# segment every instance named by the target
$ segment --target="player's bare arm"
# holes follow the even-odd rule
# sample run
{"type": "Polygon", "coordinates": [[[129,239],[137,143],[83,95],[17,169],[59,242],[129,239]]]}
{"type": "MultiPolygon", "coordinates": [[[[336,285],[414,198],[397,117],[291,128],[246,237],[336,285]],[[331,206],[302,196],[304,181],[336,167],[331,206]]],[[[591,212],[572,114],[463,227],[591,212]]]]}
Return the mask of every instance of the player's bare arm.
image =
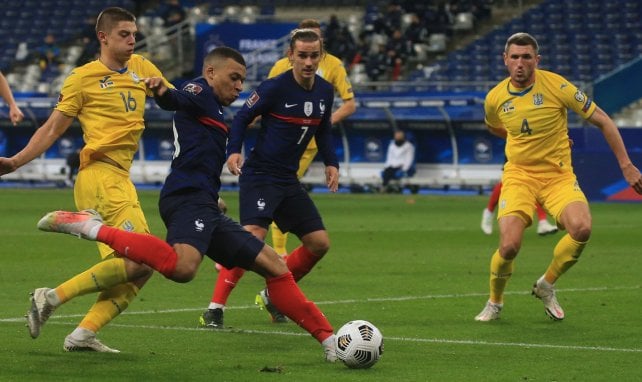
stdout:
{"type": "Polygon", "coordinates": [[[66,131],[75,118],[66,116],[58,110],[54,110],[48,119],[34,134],[26,146],[19,152],[10,158],[0,158],[0,176],[12,172],[41,155],[66,131]]]}
{"type": "Polygon", "coordinates": [[[630,160],[621,136],[617,127],[611,118],[601,108],[597,107],[595,111],[588,120],[590,122],[601,130],[608,144],[616,157],[624,177],[627,182],[637,193],[642,194],[642,176],[638,168],[630,160]]]}
{"type": "Polygon", "coordinates": [[[333,125],[340,122],[349,116],[353,114],[356,110],[356,102],[354,98],[348,100],[344,100],[342,105],[333,112],[331,118],[331,122],[333,125]]]}

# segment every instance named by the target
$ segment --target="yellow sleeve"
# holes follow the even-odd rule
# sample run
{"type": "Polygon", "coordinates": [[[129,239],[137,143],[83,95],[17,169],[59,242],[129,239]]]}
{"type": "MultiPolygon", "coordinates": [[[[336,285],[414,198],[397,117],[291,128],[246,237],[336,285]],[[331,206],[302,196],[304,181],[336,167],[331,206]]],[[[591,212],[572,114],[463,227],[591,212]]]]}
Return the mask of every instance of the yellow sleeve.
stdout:
{"type": "Polygon", "coordinates": [[[278,76],[278,75],[283,73],[291,68],[291,66],[287,57],[284,57],[277,61],[273,66],[270,71],[268,75],[268,78],[272,78],[278,76]]]}
{"type": "Polygon", "coordinates": [[[54,108],[69,117],[76,117],[82,108],[83,107],[82,84],[82,76],[75,69],[64,81],[56,106],[54,108]]]}
{"type": "MultiPolygon", "coordinates": [[[[165,86],[169,88],[174,89],[175,87],[167,80],[159,69],[150,61],[141,56],[144,70],[143,76],[147,78],[148,77],[161,77],[165,86]]],[[[153,97],[153,92],[147,88],[146,91],[147,96],[153,97]]]]}
{"type": "Polygon", "coordinates": [[[332,84],[336,92],[342,100],[346,101],[354,98],[354,95],[351,83],[341,60],[334,56],[328,54],[326,60],[328,61],[327,76],[326,80],[332,84]]]}
{"type": "Polygon", "coordinates": [[[565,106],[574,111],[583,118],[586,119],[590,117],[597,107],[590,97],[589,97],[581,90],[561,76],[559,75],[552,75],[553,78],[559,85],[555,87],[560,89],[561,93],[560,97],[565,106]]]}

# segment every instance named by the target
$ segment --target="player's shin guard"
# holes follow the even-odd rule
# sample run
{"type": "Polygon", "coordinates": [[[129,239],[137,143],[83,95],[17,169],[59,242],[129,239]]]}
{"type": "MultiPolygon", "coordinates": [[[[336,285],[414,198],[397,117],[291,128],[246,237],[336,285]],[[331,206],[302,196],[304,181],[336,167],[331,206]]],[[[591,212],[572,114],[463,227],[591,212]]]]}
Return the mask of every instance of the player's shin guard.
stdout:
{"type": "Polygon", "coordinates": [[[145,264],[164,275],[165,277],[170,278],[175,270],[177,261],[177,255],[171,246],[164,241],[150,234],[131,232],[103,225],[100,229],[97,236],[97,240],[108,245],[122,255],[135,262],[145,264]]]}
{"type": "Polygon", "coordinates": [[[501,257],[498,250],[496,250],[491,259],[490,268],[490,301],[497,304],[503,303],[503,296],[506,285],[512,275],[513,269],[513,260],[508,260],[501,257]]]}
{"type": "Polygon", "coordinates": [[[284,257],[289,270],[292,272],[294,278],[297,282],[310,272],[315,265],[322,257],[314,254],[302,245],[293,250],[294,251],[290,254],[284,257]]]}
{"type": "Polygon", "coordinates": [[[56,288],[56,293],[60,299],[61,304],[75,297],[102,290],[106,290],[123,283],[127,281],[127,276],[125,266],[125,260],[121,258],[110,258],[96,264],[87,270],[75,276],[61,284],[56,288]]]}
{"type": "Polygon", "coordinates": [[[563,274],[569,270],[578,260],[587,243],[588,242],[579,242],[575,240],[568,234],[566,234],[559,241],[553,251],[553,258],[545,274],[545,279],[552,284],[563,274]]]}
{"type": "Polygon", "coordinates": [[[98,331],[126,309],[131,301],[137,296],[139,290],[132,282],[126,282],[113,287],[100,293],[96,302],[90,309],[79,325],[79,327],[89,330],[95,333],[98,331]]]}
{"type": "Polygon", "coordinates": [[[239,280],[241,279],[245,272],[244,268],[236,267],[229,269],[223,267],[219,272],[213,293],[211,302],[218,304],[225,305],[229,296],[239,280]]]}
{"type": "Polygon", "coordinates": [[[281,312],[308,332],[321,343],[331,335],[333,334],[333,328],[327,319],[324,315],[313,302],[308,300],[295,282],[291,272],[289,272],[280,276],[268,279],[266,281],[271,303],[281,312]]]}
{"type": "Polygon", "coordinates": [[[288,234],[281,231],[275,223],[271,223],[270,227],[272,235],[272,242],[274,250],[280,255],[284,255],[288,252],[286,246],[287,242],[288,234]]]}

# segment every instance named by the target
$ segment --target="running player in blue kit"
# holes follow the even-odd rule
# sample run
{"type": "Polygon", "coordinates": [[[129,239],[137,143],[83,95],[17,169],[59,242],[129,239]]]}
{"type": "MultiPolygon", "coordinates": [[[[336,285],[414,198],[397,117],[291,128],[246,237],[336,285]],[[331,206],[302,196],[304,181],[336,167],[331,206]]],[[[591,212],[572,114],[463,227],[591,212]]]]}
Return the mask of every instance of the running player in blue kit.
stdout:
{"type": "MultiPolygon", "coordinates": [[[[330,245],[329,238],[317,208],[299,181],[297,175],[300,159],[311,139],[315,137],[325,165],[326,184],[331,192],[338,190],[338,162],[332,141],[331,118],[334,95],[333,86],[315,73],[324,52],[319,35],[313,29],[298,29],[292,32],[288,55],[293,68],[278,76],[264,81],[248,98],[244,106],[236,115],[233,121],[228,144],[228,168],[232,174],[239,175],[240,223],[258,238],[264,241],[269,226],[273,221],[285,232],[293,232],[303,244],[284,258],[296,281],[304,277],[327,252],[330,245]],[[261,116],[261,126],[256,143],[245,162],[241,152],[245,131],[257,116],[261,116]]],[[[271,314],[273,322],[285,322],[284,317],[270,302],[267,290],[262,290],[258,301],[271,314]]],[[[224,304],[209,308],[216,311],[218,320],[208,320],[207,326],[222,327],[224,304]]],[[[215,289],[227,280],[224,272],[220,272],[215,289]]],[[[244,269],[228,269],[240,279],[244,269]]]]}

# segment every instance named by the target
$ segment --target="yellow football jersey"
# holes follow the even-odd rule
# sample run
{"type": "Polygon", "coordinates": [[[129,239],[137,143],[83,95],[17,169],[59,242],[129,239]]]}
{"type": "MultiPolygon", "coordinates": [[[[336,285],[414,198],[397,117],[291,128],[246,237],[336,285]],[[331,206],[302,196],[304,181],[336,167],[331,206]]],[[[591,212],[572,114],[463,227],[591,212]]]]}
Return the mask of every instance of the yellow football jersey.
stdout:
{"type": "MultiPolygon", "coordinates": [[[[162,77],[160,70],[153,64],[142,56],[133,54],[123,72],[111,70],[98,60],[93,61],[73,70],[64,83],[55,109],[70,117],[76,117],[81,124],[85,145],[80,154],[81,163],[80,167],[84,168],[96,156],[106,156],[117,163],[125,170],[129,170],[138,147],[138,143],[144,128],[144,116],[146,97],[153,95],[141,80],[147,77],[162,77]]],[[[174,88],[165,78],[165,85],[174,88]]]]}
{"type": "Polygon", "coordinates": [[[560,75],[551,72],[536,69],[534,84],[524,89],[516,89],[510,83],[510,78],[505,79],[488,92],[484,103],[486,124],[493,127],[504,127],[507,131],[507,139],[505,151],[507,160],[505,167],[517,166],[531,173],[546,174],[572,171],[571,158],[571,149],[569,143],[567,114],[569,109],[573,110],[585,119],[590,117],[596,107],[595,103],[584,93],[560,75]]]}

